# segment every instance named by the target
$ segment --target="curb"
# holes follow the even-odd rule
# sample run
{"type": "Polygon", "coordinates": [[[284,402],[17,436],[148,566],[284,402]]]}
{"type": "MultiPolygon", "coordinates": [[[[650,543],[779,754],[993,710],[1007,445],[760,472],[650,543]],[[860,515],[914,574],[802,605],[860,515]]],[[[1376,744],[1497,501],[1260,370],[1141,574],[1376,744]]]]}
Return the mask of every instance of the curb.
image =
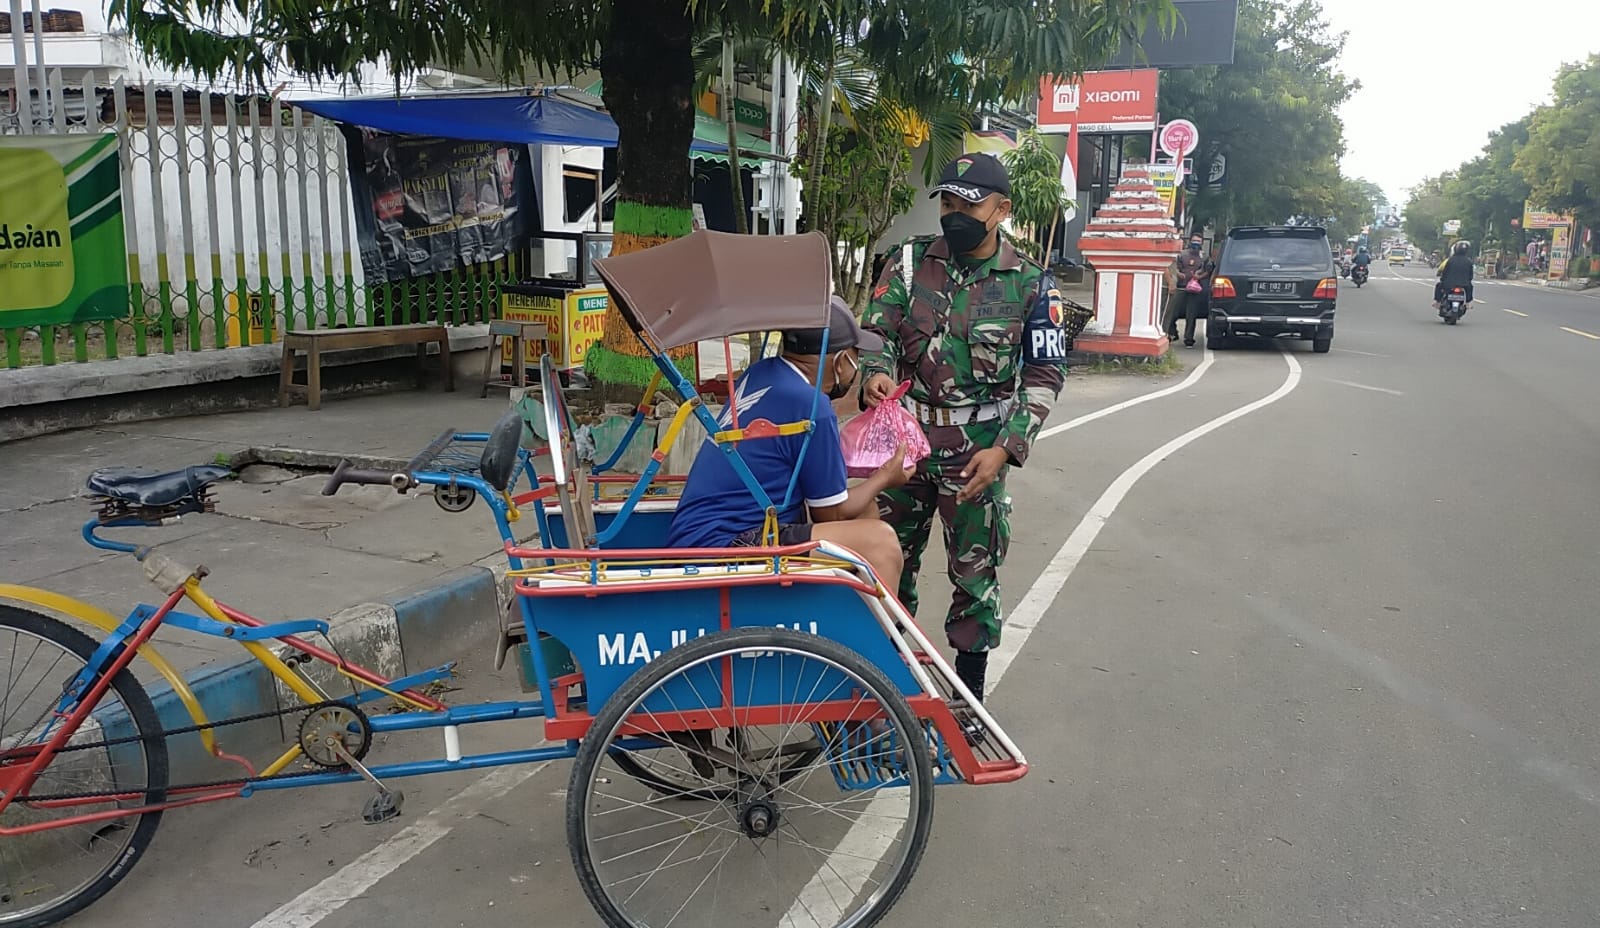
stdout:
{"type": "MultiPolygon", "coordinates": [[[[461,567],[376,602],[357,604],[330,617],[332,648],[348,660],[391,678],[460,660],[465,653],[491,647],[503,613],[505,558],[499,553],[472,565],[461,567]],[[483,561],[499,560],[498,570],[483,561]]],[[[298,703],[268,671],[245,653],[239,659],[211,664],[192,671],[185,679],[212,720],[270,713],[298,703]]],[[[298,718],[293,714],[269,716],[216,729],[221,750],[247,758],[259,767],[285,751],[297,735],[298,718]]],[[[207,755],[197,732],[169,737],[171,783],[194,783],[236,776],[239,768],[207,755]]],[[[148,690],[164,729],[185,728],[194,723],[169,684],[163,679],[148,690]]],[[[352,683],[322,661],[304,665],[314,686],[334,697],[352,692],[352,683]]],[[[279,657],[286,657],[291,649],[276,647],[279,657]]]]}

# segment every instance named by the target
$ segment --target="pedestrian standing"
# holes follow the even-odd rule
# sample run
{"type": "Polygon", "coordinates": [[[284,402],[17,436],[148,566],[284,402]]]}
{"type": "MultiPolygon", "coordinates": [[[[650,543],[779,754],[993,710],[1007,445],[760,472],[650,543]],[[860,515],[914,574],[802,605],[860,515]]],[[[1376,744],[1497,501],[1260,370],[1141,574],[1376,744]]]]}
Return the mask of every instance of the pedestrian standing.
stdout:
{"type": "Polygon", "coordinates": [[[1189,237],[1187,248],[1175,261],[1176,283],[1167,330],[1169,342],[1177,339],[1177,320],[1180,315],[1185,319],[1184,344],[1191,347],[1195,344],[1195,319],[1205,316],[1214,264],[1203,254],[1203,238],[1198,232],[1189,237]]]}
{"type": "Polygon", "coordinates": [[[961,681],[982,700],[989,651],[1001,641],[1002,613],[997,572],[1008,550],[1010,501],[1005,483],[1009,468],[1022,466],[1063,385],[1067,350],[1061,298],[1048,271],[1022,255],[1001,235],[1001,225],[1011,214],[1010,181],[1003,163],[988,154],[969,154],[947,164],[932,195],[940,198],[942,236],[910,239],[892,254],[877,282],[863,323],[885,340],[882,353],[863,355],[862,405],[872,408],[885,400],[900,381],[911,381],[905,407],[920,421],[932,449],[909,482],[878,497],[881,517],[896,529],[905,557],[898,598],[914,616],[918,605],[917,579],[935,513],[942,522],[948,572],[954,588],[944,627],[961,681]]]}

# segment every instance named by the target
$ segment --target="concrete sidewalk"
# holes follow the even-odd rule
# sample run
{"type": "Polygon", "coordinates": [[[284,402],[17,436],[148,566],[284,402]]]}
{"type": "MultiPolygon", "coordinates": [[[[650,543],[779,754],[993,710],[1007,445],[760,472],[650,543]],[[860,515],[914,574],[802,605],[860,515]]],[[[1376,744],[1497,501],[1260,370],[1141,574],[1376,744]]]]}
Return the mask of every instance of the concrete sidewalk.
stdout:
{"type": "MultiPolygon", "coordinates": [[[[505,392],[479,399],[474,384],[454,393],[410,392],[332,401],[315,413],[302,406],[104,426],[0,444],[0,526],[0,582],[31,586],[74,597],[122,619],[136,604],[160,601],[132,556],[101,552],[82,541],[80,528],[94,513],[82,496],[85,478],[96,469],[119,464],[160,471],[226,460],[239,466],[239,479],[216,486],[217,513],[189,516],[170,528],[112,530],[110,536],[157,547],[186,565],[203,564],[211,571],[204,586],[214,597],[261,619],[330,618],[332,641],[345,658],[392,677],[456,660],[464,649],[492,647],[506,600],[499,582],[506,562],[491,515],[481,501],[462,513],[444,513],[427,493],[398,494],[388,488],[347,486],[332,498],[319,493],[334,462],[345,456],[403,463],[445,430],[484,431],[507,409],[505,392]],[[249,463],[263,459],[311,466],[249,463]]],[[[273,680],[235,643],[163,627],[153,644],[191,684],[213,719],[277,709],[280,698],[273,680]]],[[[298,718],[291,716],[230,727],[221,738],[230,748],[258,754],[293,737],[298,718]]],[[[202,753],[197,735],[174,739],[175,780],[217,777],[222,768],[202,753]]],[[[191,724],[166,682],[147,663],[135,662],[134,672],[148,686],[167,728],[191,724]]],[[[723,373],[721,346],[703,353],[702,374],[723,373]]],[[[317,680],[330,695],[350,692],[342,677],[317,680]]],[[[529,516],[517,524],[521,541],[537,538],[536,521],[529,516]]],[[[734,346],[735,365],[745,362],[743,344],[734,346]]]]}
{"type": "MultiPolygon", "coordinates": [[[[393,676],[455,659],[461,648],[491,647],[502,604],[493,565],[505,564],[489,511],[481,502],[462,513],[445,513],[425,494],[400,495],[384,487],[346,487],[334,498],[319,495],[327,474],[253,463],[240,469],[241,479],[217,486],[217,513],[187,517],[168,528],[112,530],[109,536],[154,545],[187,565],[204,564],[211,572],[204,585],[218,599],[264,620],[332,617],[332,641],[348,659],[393,676]]],[[[86,476],[96,468],[122,464],[162,471],[229,458],[247,460],[265,450],[293,458],[310,451],[334,459],[349,454],[404,461],[447,428],[483,431],[506,409],[504,394],[479,400],[474,393],[406,393],[330,403],[317,413],[301,407],[170,420],[64,433],[0,445],[0,461],[8,477],[0,489],[0,582],[39,587],[80,599],[122,618],[138,603],[160,602],[131,555],[110,554],[88,547],[78,532],[93,510],[80,496],[86,476]]],[[[223,640],[163,627],[153,643],[190,682],[213,718],[264,712],[277,707],[276,686],[241,648],[223,640]]],[[[228,729],[222,740],[236,750],[265,751],[299,721],[291,716],[228,729]]],[[[189,734],[175,745],[175,779],[217,776],[221,767],[200,755],[198,738],[189,734]]],[[[166,727],[190,724],[163,680],[147,665],[136,661],[134,671],[150,688],[166,727]]],[[[319,680],[329,694],[349,691],[346,683],[319,680]]],[[[530,538],[536,525],[531,517],[517,525],[530,538]]]]}

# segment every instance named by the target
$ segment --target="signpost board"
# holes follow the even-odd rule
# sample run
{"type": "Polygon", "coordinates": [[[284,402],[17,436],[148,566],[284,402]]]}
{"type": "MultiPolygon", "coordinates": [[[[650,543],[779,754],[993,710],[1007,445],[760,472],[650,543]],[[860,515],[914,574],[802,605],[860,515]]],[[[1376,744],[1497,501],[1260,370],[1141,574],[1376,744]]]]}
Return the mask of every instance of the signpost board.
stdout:
{"type": "Polygon", "coordinates": [[[1174,163],[1155,163],[1147,166],[1151,182],[1160,196],[1169,216],[1172,215],[1176,201],[1176,193],[1179,181],[1180,166],[1174,163]]]}
{"type": "Polygon", "coordinates": [[[1161,128],[1158,139],[1159,146],[1163,152],[1175,159],[1184,159],[1196,149],[1199,139],[1199,132],[1194,123],[1185,119],[1179,119],[1169,122],[1161,128]]]}
{"type": "Polygon", "coordinates": [[[1059,81],[1048,75],[1042,79],[1037,116],[1039,131],[1043,133],[1068,134],[1074,131],[1081,133],[1146,133],[1154,130],[1157,122],[1156,110],[1159,71],[1152,69],[1141,70],[1085,72],[1078,81],[1070,78],[1059,81]]]}
{"type": "Polygon", "coordinates": [[[128,278],[129,258],[125,244],[117,134],[56,136],[7,136],[0,139],[0,327],[44,326],[123,318],[130,314],[128,278]]]}

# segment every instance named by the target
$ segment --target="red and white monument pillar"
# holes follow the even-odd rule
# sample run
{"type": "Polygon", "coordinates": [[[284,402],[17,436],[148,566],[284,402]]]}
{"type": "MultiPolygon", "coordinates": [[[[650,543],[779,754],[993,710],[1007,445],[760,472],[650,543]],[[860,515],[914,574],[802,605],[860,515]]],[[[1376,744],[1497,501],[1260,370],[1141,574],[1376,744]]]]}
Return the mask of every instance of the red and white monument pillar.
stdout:
{"type": "Polygon", "coordinates": [[[1076,352],[1158,358],[1169,345],[1162,327],[1162,313],[1168,297],[1164,274],[1181,251],[1182,241],[1162,199],[1142,165],[1125,168],[1120,181],[1086,227],[1078,246],[1095,271],[1094,318],[1075,341],[1076,352]]]}

